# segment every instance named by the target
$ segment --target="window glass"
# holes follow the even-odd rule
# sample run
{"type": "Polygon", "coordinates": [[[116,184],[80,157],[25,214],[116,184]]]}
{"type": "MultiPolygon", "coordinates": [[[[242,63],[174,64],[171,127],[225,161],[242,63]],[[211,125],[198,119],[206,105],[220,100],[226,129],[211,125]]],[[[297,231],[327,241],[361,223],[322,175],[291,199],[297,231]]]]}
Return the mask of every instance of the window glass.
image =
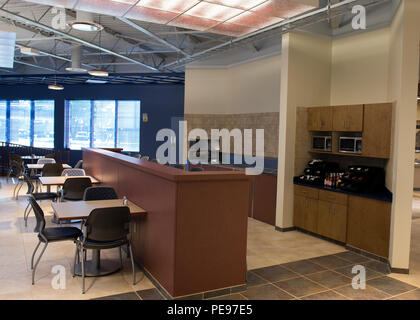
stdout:
{"type": "Polygon", "coordinates": [[[141,117],[140,106],[140,101],[135,101],[121,100],[117,101],[113,100],[97,100],[93,101],[87,100],[74,100],[66,102],[66,146],[71,149],[80,149],[83,147],[108,148],[122,148],[126,151],[137,152],[140,150],[140,121],[141,117]],[[115,113],[118,109],[118,114],[115,113]]]}
{"type": "Polygon", "coordinates": [[[6,142],[6,110],[7,106],[6,101],[2,100],[0,100],[0,141],[5,142],[6,142]]]}
{"type": "Polygon", "coordinates": [[[34,126],[34,146],[42,148],[54,148],[54,100],[39,100],[34,102],[35,113],[34,126]]]}
{"type": "Polygon", "coordinates": [[[31,100],[16,100],[10,102],[10,142],[13,143],[23,145],[30,146],[31,114],[31,100]]]}
{"type": "Polygon", "coordinates": [[[94,112],[93,129],[93,147],[98,148],[113,148],[115,145],[115,100],[109,101],[102,100],[100,101],[94,101],[94,112]]]}
{"type": "Polygon", "coordinates": [[[89,148],[90,146],[91,108],[91,101],[87,100],[77,100],[73,101],[68,101],[68,125],[68,147],[71,149],[81,149],[82,147],[89,148]]]}
{"type": "Polygon", "coordinates": [[[122,148],[126,151],[137,152],[139,151],[140,141],[140,101],[118,101],[118,140],[117,147],[122,148]]]}

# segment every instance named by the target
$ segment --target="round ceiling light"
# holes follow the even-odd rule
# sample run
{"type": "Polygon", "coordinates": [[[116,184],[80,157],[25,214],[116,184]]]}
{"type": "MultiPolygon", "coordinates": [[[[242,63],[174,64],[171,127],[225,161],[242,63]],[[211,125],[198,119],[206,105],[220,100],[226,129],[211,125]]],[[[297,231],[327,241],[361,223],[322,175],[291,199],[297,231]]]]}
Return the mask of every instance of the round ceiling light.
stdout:
{"type": "Polygon", "coordinates": [[[97,69],[98,70],[89,70],[88,73],[93,76],[103,77],[107,77],[109,76],[109,72],[105,70],[101,70],[97,69]]]}
{"type": "Polygon", "coordinates": [[[62,90],[65,88],[61,85],[57,84],[50,84],[49,86],[48,84],[48,89],[53,90],[62,90]]]}
{"type": "Polygon", "coordinates": [[[71,28],[80,31],[93,32],[102,30],[103,28],[102,26],[96,23],[91,22],[87,21],[74,21],[69,24],[71,28]]]}
{"type": "Polygon", "coordinates": [[[90,12],[77,11],[76,14],[76,20],[70,23],[69,24],[70,27],[76,30],[90,32],[101,31],[103,28],[103,26],[93,21],[93,16],[90,12]]]}

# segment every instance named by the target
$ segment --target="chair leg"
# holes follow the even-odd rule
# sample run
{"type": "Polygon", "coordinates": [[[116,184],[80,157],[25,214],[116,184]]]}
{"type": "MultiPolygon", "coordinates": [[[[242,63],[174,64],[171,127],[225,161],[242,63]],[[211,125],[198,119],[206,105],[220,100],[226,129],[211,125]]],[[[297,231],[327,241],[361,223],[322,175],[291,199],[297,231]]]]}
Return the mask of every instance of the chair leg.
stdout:
{"type": "Polygon", "coordinates": [[[132,266],[133,285],[137,284],[136,283],[136,277],[134,261],[133,256],[131,245],[131,243],[129,243],[128,246],[130,253],[131,262],[132,266]]]}
{"type": "Polygon", "coordinates": [[[77,243],[76,242],[76,247],[74,260],[73,271],[73,279],[75,276],[76,268],[77,260],[80,260],[79,253],[79,247],[77,243]]]}
{"type": "Polygon", "coordinates": [[[33,268],[32,273],[32,285],[34,285],[35,272],[41,258],[43,254],[44,253],[46,248],[47,248],[48,242],[46,242],[36,262],[33,268]]]}
{"type": "Polygon", "coordinates": [[[122,253],[122,249],[120,245],[119,250],[120,264],[121,268],[123,268],[122,253]]]}
{"type": "Polygon", "coordinates": [[[31,270],[33,270],[33,265],[35,254],[39,247],[41,243],[41,241],[39,241],[33,252],[31,260],[31,270]]]}
{"type": "Polygon", "coordinates": [[[17,185],[18,187],[17,191],[15,197],[16,195],[16,200],[18,200],[19,193],[21,189],[23,186],[23,182],[19,181],[17,185]]]}
{"type": "Polygon", "coordinates": [[[82,294],[86,293],[85,292],[85,259],[84,252],[85,254],[85,250],[82,246],[81,250],[82,248],[82,294]]]}
{"type": "Polygon", "coordinates": [[[27,221],[30,213],[32,209],[32,206],[31,208],[30,204],[29,202],[24,212],[24,217],[25,227],[27,227],[27,221]]]}

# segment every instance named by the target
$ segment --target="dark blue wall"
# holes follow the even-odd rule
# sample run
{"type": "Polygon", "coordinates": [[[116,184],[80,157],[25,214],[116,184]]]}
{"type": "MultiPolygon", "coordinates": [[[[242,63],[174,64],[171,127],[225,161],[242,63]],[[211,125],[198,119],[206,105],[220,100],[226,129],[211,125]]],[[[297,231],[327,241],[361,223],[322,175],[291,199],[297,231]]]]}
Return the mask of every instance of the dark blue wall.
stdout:
{"type": "MultiPolygon", "coordinates": [[[[171,117],[184,117],[184,85],[66,85],[64,91],[57,91],[49,90],[46,85],[24,85],[20,86],[0,86],[0,99],[8,100],[25,99],[55,99],[55,149],[64,149],[64,100],[80,99],[95,100],[106,99],[137,100],[141,100],[141,113],[147,113],[149,118],[147,123],[141,122],[140,153],[155,158],[155,153],[158,146],[156,139],[156,133],[163,128],[171,128],[171,117]]],[[[81,151],[71,151],[71,161],[73,165],[81,157],[81,151]]]]}

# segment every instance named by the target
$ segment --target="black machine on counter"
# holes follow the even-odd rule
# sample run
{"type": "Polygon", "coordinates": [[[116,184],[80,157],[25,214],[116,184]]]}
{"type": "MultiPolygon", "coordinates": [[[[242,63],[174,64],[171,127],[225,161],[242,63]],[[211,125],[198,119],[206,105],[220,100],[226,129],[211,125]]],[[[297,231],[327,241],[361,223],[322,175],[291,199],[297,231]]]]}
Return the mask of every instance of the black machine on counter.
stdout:
{"type": "Polygon", "coordinates": [[[359,193],[371,193],[380,192],[384,190],[385,186],[385,171],[383,168],[362,166],[350,166],[347,171],[340,179],[338,184],[338,188],[342,190],[359,193]]]}
{"type": "Polygon", "coordinates": [[[330,162],[322,160],[312,160],[308,162],[308,167],[305,169],[303,174],[295,178],[298,182],[306,184],[334,189],[338,189],[350,192],[359,193],[369,193],[382,192],[385,188],[385,169],[377,167],[359,166],[355,165],[349,166],[347,172],[340,171],[338,163],[330,162]]]}
{"type": "Polygon", "coordinates": [[[297,180],[302,183],[320,186],[323,186],[326,175],[332,172],[338,172],[339,166],[337,163],[314,159],[308,162],[308,167],[304,170],[304,174],[298,177],[297,176],[297,180]]]}

